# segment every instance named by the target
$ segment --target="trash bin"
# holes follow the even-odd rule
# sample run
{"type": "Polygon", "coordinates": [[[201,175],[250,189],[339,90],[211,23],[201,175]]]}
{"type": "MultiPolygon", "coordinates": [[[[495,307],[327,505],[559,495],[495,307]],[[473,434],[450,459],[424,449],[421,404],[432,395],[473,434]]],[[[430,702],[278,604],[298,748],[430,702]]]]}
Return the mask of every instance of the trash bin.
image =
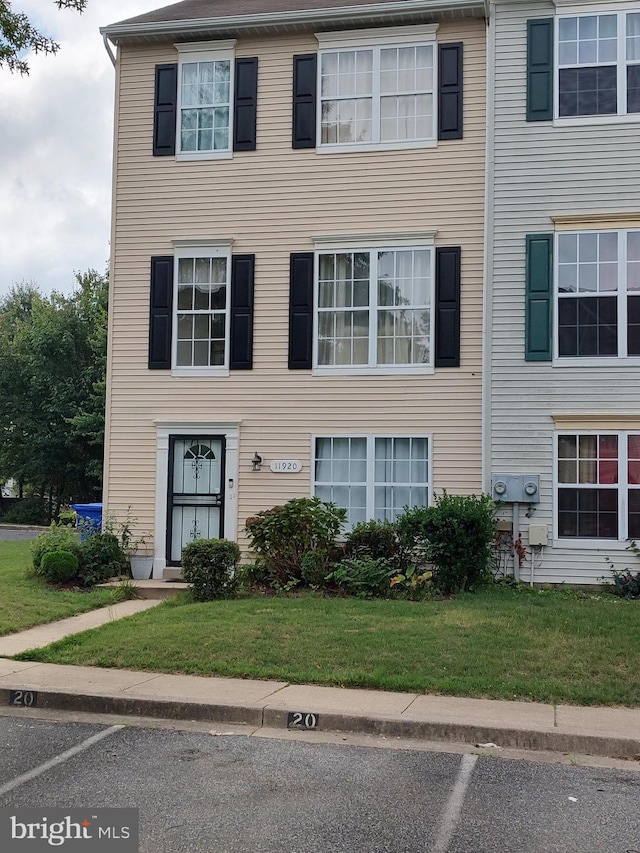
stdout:
{"type": "Polygon", "coordinates": [[[93,533],[100,532],[102,525],[102,517],[103,503],[89,503],[87,504],[73,504],[72,507],[76,513],[76,528],[80,530],[81,542],[93,533]]]}

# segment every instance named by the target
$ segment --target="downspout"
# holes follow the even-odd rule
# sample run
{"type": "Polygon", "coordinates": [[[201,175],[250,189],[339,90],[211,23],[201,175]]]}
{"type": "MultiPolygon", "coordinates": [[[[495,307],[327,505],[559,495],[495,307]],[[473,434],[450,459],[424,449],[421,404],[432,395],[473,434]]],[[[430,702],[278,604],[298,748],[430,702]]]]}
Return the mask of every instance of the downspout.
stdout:
{"type": "Polygon", "coordinates": [[[108,37],[105,33],[103,36],[103,41],[105,48],[112,63],[115,69],[116,65],[116,58],[112,51],[111,46],[108,39],[108,37]]]}
{"type": "Polygon", "coordinates": [[[495,81],[495,1],[485,0],[487,29],[486,42],[486,97],[485,184],[484,229],[482,325],[482,412],[481,440],[482,450],[482,473],[483,491],[489,494],[491,486],[492,462],[492,327],[494,208],[494,127],[495,107],[494,103],[495,81]]]}

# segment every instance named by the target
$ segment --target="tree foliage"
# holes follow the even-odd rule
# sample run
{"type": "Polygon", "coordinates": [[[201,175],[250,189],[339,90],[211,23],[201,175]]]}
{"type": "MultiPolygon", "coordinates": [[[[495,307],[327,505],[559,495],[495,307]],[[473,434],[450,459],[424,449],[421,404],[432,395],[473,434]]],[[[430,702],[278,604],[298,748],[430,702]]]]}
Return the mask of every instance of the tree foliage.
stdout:
{"type": "Polygon", "coordinates": [[[96,500],[100,497],[103,448],[108,296],[108,279],[94,271],[76,275],[77,287],[70,297],[55,293],[45,298],[33,285],[17,285],[0,303],[0,481],[13,477],[30,493],[40,496],[46,501],[48,520],[56,516],[62,504],[75,500],[96,500]]]}
{"type": "MultiPolygon", "coordinates": [[[[29,74],[29,66],[23,57],[25,53],[32,50],[36,53],[55,54],[60,46],[50,38],[40,32],[31,22],[26,14],[12,9],[12,3],[7,0],[0,0],[0,66],[5,65],[9,70],[23,74],[29,74]]],[[[86,8],[87,0],[52,0],[59,9],[70,9],[81,12],[86,8]]]]}

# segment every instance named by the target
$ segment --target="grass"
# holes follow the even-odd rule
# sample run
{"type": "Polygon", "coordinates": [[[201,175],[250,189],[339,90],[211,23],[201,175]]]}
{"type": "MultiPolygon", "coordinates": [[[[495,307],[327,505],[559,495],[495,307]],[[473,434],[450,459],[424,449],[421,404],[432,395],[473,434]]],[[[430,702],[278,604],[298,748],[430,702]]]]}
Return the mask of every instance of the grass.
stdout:
{"type": "Polygon", "coordinates": [[[0,541],[0,636],[26,629],[41,624],[61,619],[115,603],[121,597],[118,590],[97,590],[85,591],[59,590],[48,587],[39,580],[27,574],[31,564],[30,541],[0,541]]]}
{"type": "Polygon", "coordinates": [[[579,704],[640,705],[640,602],[626,601],[607,595],[495,588],[445,601],[414,602],[325,598],[312,594],[295,597],[256,598],[196,604],[183,597],[143,613],[66,639],[41,650],[23,654],[22,658],[56,663],[119,667],[174,673],[280,679],[292,682],[482,697],[579,704]]]}

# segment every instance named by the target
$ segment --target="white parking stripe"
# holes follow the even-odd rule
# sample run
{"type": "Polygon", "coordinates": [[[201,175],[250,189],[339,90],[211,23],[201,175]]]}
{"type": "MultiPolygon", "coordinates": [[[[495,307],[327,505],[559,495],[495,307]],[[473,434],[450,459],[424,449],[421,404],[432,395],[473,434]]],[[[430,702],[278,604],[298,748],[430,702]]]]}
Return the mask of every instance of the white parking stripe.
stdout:
{"type": "Polygon", "coordinates": [[[41,775],[56,766],[63,763],[74,756],[88,749],[96,743],[122,729],[126,727],[122,725],[115,725],[102,731],[80,743],[30,771],[19,776],[4,785],[0,786],[0,797],[5,794],[41,775]]]}
{"type": "Polygon", "coordinates": [[[460,770],[455,784],[444,811],[438,835],[435,844],[432,849],[431,853],[446,853],[458,823],[472,771],[478,759],[478,755],[466,754],[462,758],[460,770]]]}

